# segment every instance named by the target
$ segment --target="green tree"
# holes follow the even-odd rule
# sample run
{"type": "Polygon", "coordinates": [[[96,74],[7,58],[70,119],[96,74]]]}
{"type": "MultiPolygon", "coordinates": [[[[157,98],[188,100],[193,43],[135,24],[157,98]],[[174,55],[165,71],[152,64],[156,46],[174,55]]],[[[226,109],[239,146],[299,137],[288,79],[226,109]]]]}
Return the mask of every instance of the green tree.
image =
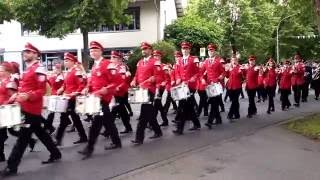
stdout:
{"type": "Polygon", "coordinates": [[[12,14],[8,4],[6,1],[0,1],[0,22],[6,21],[10,21],[12,18],[12,14]]]}
{"type": "Polygon", "coordinates": [[[58,0],[54,1],[42,0],[10,0],[9,2],[15,17],[15,19],[22,23],[27,29],[34,31],[39,31],[39,34],[50,38],[53,37],[57,37],[62,38],[68,34],[73,32],[79,28],[83,36],[84,52],[83,56],[85,60],[88,60],[88,32],[93,31],[104,25],[112,25],[127,21],[129,17],[123,14],[128,5],[129,0],[58,0]]]}

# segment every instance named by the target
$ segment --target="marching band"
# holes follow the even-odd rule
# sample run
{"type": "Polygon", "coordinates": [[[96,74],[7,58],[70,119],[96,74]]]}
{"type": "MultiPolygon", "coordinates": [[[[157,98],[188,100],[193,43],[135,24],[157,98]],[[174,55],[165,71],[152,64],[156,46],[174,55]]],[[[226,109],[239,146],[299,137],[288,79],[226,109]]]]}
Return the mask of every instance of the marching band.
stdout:
{"type": "Polygon", "coordinates": [[[232,123],[240,118],[240,108],[239,97],[244,86],[248,97],[248,105],[247,118],[253,118],[257,113],[256,103],[268,100],[268,115],[275,111],[274,99],[278,86],[280,94],[281,108],[284,112],[289,109],[291,105],[289,98],[292,89],[294,93],[294,106],[299,107],[301,102],[307,102],[306,87],[308,92],[310,82],[315,91],[315,99],[319,99],[320,89],[320,65],[315,66],[309,78],[308,84],[306,86],[306,67],[300,54],[296,53],[292,66],[290,60],[286,60],[278,66],[272,58],[268,58],[266,65],[256,65],[257,58],[253,55],[249,56],[246,64],[240,64],[237,56],[232,56],[229,63],[217,53],[218,46],[214,44],[208,44],[208,58],[201,61],[195,56],[191,55],[192,44],[188,42],[181,42],[181,51],[174,52],[175,60],[174,65],[161,63],[162,52],[154,49],[149,43],[145,42],[141,44],[142,59],[138,61],[136,73],[132,76],[127,65],[122,60],[122,54],[116,51],[111,51],[111,59],[103,58],[104,47],[97,41],[91,41],[90,46],[90,55],[94,62],[91,72],[88,76],[76,56],[70,53],[64,53],[64,63],[55,65],[52,73],[48,74],[43,66],[39,62],[40,50],[28,42],[23,51],[23,59],[26,64],[26,70],[19,76],[19,64],[6,62],[0,63],[0,162],[6,160],[4,153],[4,144],[7,138],[7,130],[12,134],[17,136],[17,140],[7,160],[7,167],[1,172],[1,176],[10,176],[16,174],[26,147],[29,145],[32,150],[37,140],[31,138],[33,132],[45,146],[50,153],[49,159],[41,163],[48,164],[60,160],[62,156],[58,146],[62,146],[63,135],[68,125],[72,123],[79,134],[79,139],[74,144],[86,143],[85,148],[79,152],[85,160],[93,154],[96,142],[102,128],[105,128],[105,135],[110,137],[112,143],[104,148],[108,150],[123,148],[119,134],[133,133],[133,129],[130,120],[133,113],[129,103],[141,105],[135,137],[131,142],[136,145],[144,144],[145,130],[149,126],[155,134],[150,139],[160,138],[163,134],[161,128],[170,125],[167,116],[171,103],[177,115],[173,121],[176,125],[176,129],[172,132],[177,135],[183,135],[185,122],[191,119],[193,126],[188,130],[193,131],[200,130],[201,126],[199,117],[203,111],[208,120],[204,125],[210,129],[214,126],[222,124],[221,112],[225,111],[222,95],[225,89],[231,103],[227,117],[232,123]],[[79,115],[86,115],[91,122],[91,126],[87,135],[79,115]],[[60,113],[60,123],[57,129],[52,125],[56,113],[60,113]],[[118,116],[122,121],[124,130],[119,133],[115,121],[118,116]],[[45,108],[49,113],[45,121],[42,114],[45,108]],[[157,117],[159,111],[163,122],[158,124],[157,117]],[[162,96],[166,94],[166,103],[162,105],[162,96]],[[197,92],[200,98],[199,106],[195,96],[197,92]],[[56,131],[55,138],[49,136],[56,131]],[[62,66],[66,68],[67,72],[63,72],[62,66]]]}

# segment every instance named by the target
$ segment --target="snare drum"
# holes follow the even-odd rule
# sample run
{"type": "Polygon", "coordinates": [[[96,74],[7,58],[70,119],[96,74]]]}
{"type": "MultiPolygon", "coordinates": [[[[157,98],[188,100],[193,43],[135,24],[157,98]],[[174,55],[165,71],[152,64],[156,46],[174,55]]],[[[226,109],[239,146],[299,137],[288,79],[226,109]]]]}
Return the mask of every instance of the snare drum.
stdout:
{"type": "Polygon", "coordinates": [[[206,89],[207,96],[210,98],[211,97],[215,97],[220,95],[223,94],[223,88],[221,84],[219,83],[213,83],[215,84],[208,85],[206,89]]]}
{"type": "Polygon", "coordinates": [[[21,109],[19,105],[17,104],[12,104],[8,105],[4,105],[0,106],[0,128],[8,127],[9,128],[13,126],[22,124],[21,111],[21,109]],[[6,118],[3,118],[4,117],[6,118]]]}
{"type": "Polygon", "coordinates": [[[80,96],[76,97],[76,104],[75,111],[80,114],[84,114],[91,115],[99,114],[100,113],[102,108],[101,107],[101,100],[99,97],[92,95],[88,96],[80,96]]]}
{"type": "Polygon", "coordinates": [[[172,88],[171,91],[171,96],[173,100],[177,101],[181,100],[186,99],[191,95],[189,88],[186,84],[182,84],[172,88]]]}
{"type": "Polygon", "coordinates": [[[61,96],[49,96],[48,99],[48,110],[52,112],[55,112],[62,113],[67,111],[69,99],[70,99],[69,97],[61,96]]]}
{"type": "Polygon", "coordinates": [[[128,99],[129,103],[136,104],[141,104],[150,103],[150,97],[147,89],[137,88],[132,88],[128,90],[128,99]]]}

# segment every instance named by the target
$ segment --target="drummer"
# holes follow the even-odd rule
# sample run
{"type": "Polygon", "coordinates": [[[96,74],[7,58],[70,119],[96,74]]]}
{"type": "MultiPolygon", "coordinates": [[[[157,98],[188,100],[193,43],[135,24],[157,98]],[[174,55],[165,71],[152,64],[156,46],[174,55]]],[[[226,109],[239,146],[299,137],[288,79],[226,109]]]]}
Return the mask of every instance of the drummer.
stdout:
{"type": "Polygon", "coordinates": [[[105,147],[105,150],[110,150],[120,148],[122,147],[121,140],[116,126],[114,120],[114,118],[109,108],[111,100],[115,93],[116,85],[115,79],[113,75],[114,70],[109,60],[105,59],[103,56],[104,47],[100,43],[96,41],[92,41],[90,44],[90,55],[94,60],[94,64],[92,68],[90,80],[87,85],[87,87],[83,89],[82,94],[86,94],[90,93],[101,98],[102,106],[102,115],[95,115],[89,133],[89,138],[87,146],[81,151],[78,152],[84,156],[83,160],[84,159],[90,158],[94,150],[94,147],[103,125],[106,127],[106,131],[110,133],[110,136],[112,143],[110,146],[105,147]]]}
{"type": "Polygon", "coordinates": [[[77,59],[73,54],[69,53],[65,53],[64,56],[64,66],[69,70],[66,72],[65,79],[63,85],[60,89],[57,90],[57,94],[65,96],[70,98],[68,103],[68,107],[67,112],[63,113],[61,113],[60,119],[60,123],[58,128],[56,138],[58,147],[59,146],[61,146],[62,141],[66,128],[71,122],[69,118],[70,115],[72,120],[72,121],[78,132],[80,139],[74,142],[73,144],[76,144],[83,143],[87,142],[87,136],[84,129],[81,121],[79,116],[75,111],[75,97],[80,94],[80,93],[86,85],[83,76],[82,70],[77,68],[78,61],[77,59]]]}
{"type": "MultiPolygon", "coordinates": [[[[203,65],[199,73],[203,76],[199,79],[201,79],[201,83],[211,85],[215,83],[219,83],[222,87],[221,83],[224,78],[225,72],[223,64],[221,62],[221,58],[216,54],[217,45],[213,44],[209,44],[207,48],[208,48],[208,53],[209,57],[203,62],[203,65]]],[[[205,125],[210,129],[211,129],[213,124],[213,120],[215,119],[215,121],[214,125],[218,125],[223,123],[222,122],[219,109],[219,103],[221,98],[222,98],[220,94],[219,96],[208,98],[208,102],[211,106],[210,113],[208,118],[208,122],[205,125]]]]}
{"type": "MultiPolygon", "coordinates": [[[[48,82],[51,88],[51,95],[57,95],[57,90],[61,88],[64,82],[64,77],[62,71],[62,65],[59,63],[55,65],[53,70],[53,74],[51,74],[48,78],[48,82]]],[[[49,134],[52,134],[55,130],[55,128],[53,126],[53,122],[55,113],[53,112],[51,112],[48,116],[45,125],[45,129],[49,131],[49,134]]]]}
{"type": "MultiPolygon", "coordinates": [[[[12,94],[14,94],[17,90],[17,84],[13,81],[10,80],[10,76],[12,69],[12,65],[8,62],[4,62],[0,64],[0,105],[4,105],[9,103],[8,101],[12,94]]],[[[4,144],[7,138],[8,138],[7,134],[7,130],[6,128],[2,128],[1,130],[0,128],[0,162],[1,162],[5,161],[4,146],[4,144]]],[[[5,117],[0,117],[3,118],[5,117]]]]}

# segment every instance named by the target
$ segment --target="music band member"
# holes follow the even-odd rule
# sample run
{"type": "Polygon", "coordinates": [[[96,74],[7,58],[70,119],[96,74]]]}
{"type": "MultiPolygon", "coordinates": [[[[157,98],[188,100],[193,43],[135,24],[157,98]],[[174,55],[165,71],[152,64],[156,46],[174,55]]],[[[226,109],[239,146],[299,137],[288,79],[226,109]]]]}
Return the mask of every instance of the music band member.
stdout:
{"type": "Polygon", "coordinates": [[[289,98],[290,93],[291,95],[291,84],[292,72],[293,74],[292,69],[290,65],[290,61],[289,60],[285,60],[283,67],[281,67],[279,75],[280,79],[279,88],[280,88],[281,98],[280,96],[281,104],[281,108],[283,111],[290,108],[291,104],[289,98]]]}
{"type": "Polygon", "coordinates": [[[292,87],[294,94],[294,99],[295,103],[294,106],[298,107],[300,106],[300,102],[304,80],[305,66],[301,57],[299,53],[297,53],[294,57],[294,63],[292,69],[293,75],[291,80],[292,82],[292,87]]]}

